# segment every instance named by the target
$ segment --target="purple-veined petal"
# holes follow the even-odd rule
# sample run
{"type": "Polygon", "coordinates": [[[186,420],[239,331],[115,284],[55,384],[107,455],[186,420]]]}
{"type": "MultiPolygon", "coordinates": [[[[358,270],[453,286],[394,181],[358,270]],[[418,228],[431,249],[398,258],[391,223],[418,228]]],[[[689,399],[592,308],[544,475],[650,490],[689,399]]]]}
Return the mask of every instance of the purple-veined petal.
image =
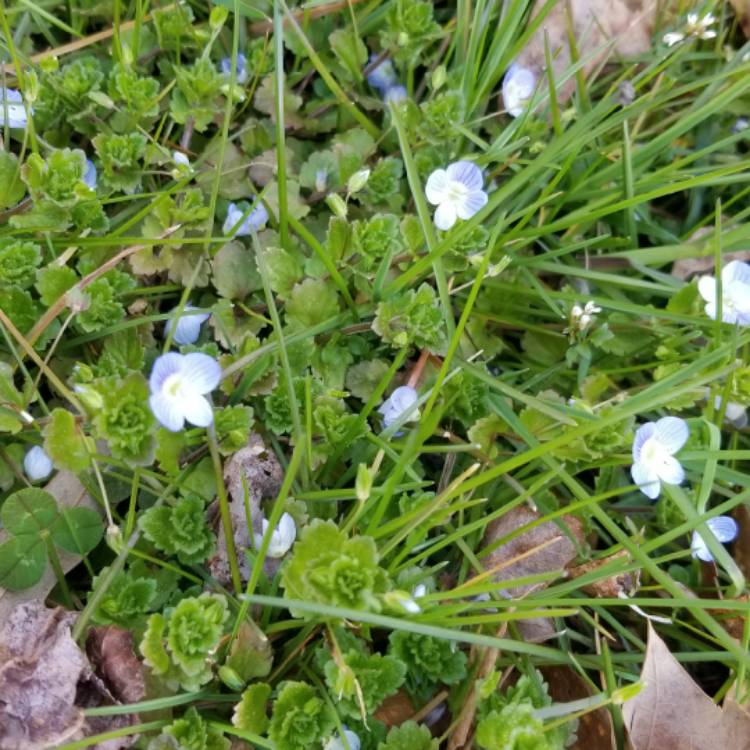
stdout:
{"type": "Polygon", "coordinates": [[[470,219],[484,207],[488,201],[488,196],[484,191],[478,190],[467,195],[461,200],[457,202],[456,208],[458,217],[464,220],[470,219]]]}
{"type": "Polygon", "coordinates": [[[507,70],[503,79],[502,93],[504,108],[512,117],[520,116],[533,93],[536,85],[536,76],[534,72],[517,64],[513,63],[507,70]]]}
{"type": "MultiPolygon", "coordinates": [[[[204,313],[192,312],[198,309],[189,304],[186,304],[182,314],[177,321],[173,337],[174,341],[182,345],[186,345],[193,344],[199,337],[202,324],[210,317],[210,313],[204,313]]],[[[170,318],[167,322],[165,328],[165,333],[168,334],[172,330],[175,318],[170,318]]]]}
{"type": "Polygon", "coordinates": [[[161,425],[173,432],[181,430],[184,424],[184,416],[179,403],[176,399],[158,393],[153,395],[149,399],[149,404],[154,415],[161,425]]]}
{"type": "Polygon", "coordinates": [[[182,367],[182,374],[189,386],[200,394],[205,394],[209,393],[217,387],[221,379],[221,368],[217,361],[204,353],[194,352],[184,355],[182,367]]]}
{"type": "Polygon", "coordinates": [[[645,442],[654,435],[655,429],[655,424],[652,422],[648,422],[639,427],[636,431],[632,448],[632,454],[633,460],[636,464],[640,459],[641,450],[645,442]]]}
{"type": "Polygon", "coordinates": [[[671,485],[679,485],[684,481],[685,475],[684,469],[678,460],[672,456],[664,457],[663,461],[659,466],[657,470],[658,477],[663,483],[671,485]]]}
{"type": "Polygon", "coordinates": [[[456,223],[457,217],[456,207],[453,201],[449,200],[444,200],[438,207],[435,212],[434,219],[435,226],[439,229],[445,231],[450,229],[456,223]]]}
{"type": "Polygon", "coordinates": [[[213,411],[208,400],[203,396],[197,394],[181,401],[180,405],[185,418],[190,424],[200,427],[208,427],[213,421],[213,411]]]}
{"type": "Polygon", "coordinates": [[[722,270],[721,275],[723,285],[728,285],[737,282],[748,285],[750,285],[750,264],[737,260],[733,260],[726,265],[722,270]]]}
{"type": "Polygon", "coordinates": [[[460,183],[471,192],[480,191],[483,185],[483,178],[482,173],[479,167],[470,161],[462,160],[449,165],[447,169],[447,175],[450,180],[454,180],[460,183]]]}
{"type": "Polygon", "coordinates": [[[683,419],[676,417],[669,416],[659,419],[655,424],[655,429],[654,436],[667,450],[670,454],[674,454],[680,450],[688,440],[689,434],[689,429],[687,424],[683,419]]]}
{"type": "Polygon", "coordinates": [[[659,496],[661,489],[661,484],[656,474],[642,463],[636,461],[631,468],[631,477],[641,492],[651,499],[655,499],[659,496]]]}
{"type": "Polygon", "coordinates": [[[448,196],[449,179],[446,170],[438,169],[432,172],[428,178],[425,188],[425,194],[428,201],[434,205],[440,205],[448,196]]]}
{"type": "Polygon", "coordinates": [[[693,556],[704,562],[713,562],[713,557],[710,552],[706,543],[700,534],[696,531],[694,531],[692,536],[691,545],[691,552],[693,556]]]}
{"type": "Polygon", "coordinates": [[[732,541],[737,537],[738,531],[738,526],[735,520],[728,516],[718,516],[710,519],[706,522],[709,528],[720,543],[728,543],[732,541]]]}
{"type": "Polygon", "coordinates": [[[90,159],[85,159],[86,167],[82,179],[83,181],[90,189],[95,190],[97,185],[97,171],[95,165],[90,159]]]}
{"type": "Polygon", "coordinates": [[[400,386],[394,390],[389,399],[392,408],[399,412],[401,412],[409,408],[418,401],[418,393],[413,387],[406,385],[408,386],[400,386]]]}
{"type": "Polygon", "coordinates": [[[149,386],[152,394],[156,394],[160,392],[163,385],[167,378],[172,375],[181,371],[182,365],[182,355],[175,352],[169,352],[158,357],[155,361],[153,365],[149,380],[149,386]]]}

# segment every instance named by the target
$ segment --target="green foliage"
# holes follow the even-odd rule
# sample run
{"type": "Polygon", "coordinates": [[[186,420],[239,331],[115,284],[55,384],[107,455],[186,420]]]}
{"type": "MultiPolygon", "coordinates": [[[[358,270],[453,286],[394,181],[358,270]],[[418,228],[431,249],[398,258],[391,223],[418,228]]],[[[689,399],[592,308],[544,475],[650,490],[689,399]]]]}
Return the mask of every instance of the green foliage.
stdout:
{"type": "Polygon", "coordinates": [[[161,677],[167,685],[175,689],[179,686],[188,691],[195,690],[210,680],[212,675],[209,655],[215,648],[223,633],[228,614],[226,599],[220,595],[205,593],[197,597],[185,597],[166,616],[158,613],[150,616],[146,630],[140,644],[140,650],[145,662],[157,676],[161,677]]]}
{"type": "Polygon", "coordinates": [[[373,330],[387,343],[391,344],[395,349],[411,345],[436,351],[444,345],[445,339],[444,321],[433,288],[423,283],[418,290],[410,290],[391,297],[379,303],[372,325],[373,330]]]}
{"type": "Polygon", "coordinates": [[[464,115],[464,106],[463,95],[458,91],[448,91],[434,97],[420,106],[422,117],[419,128],[420,135],[426,139],[438,143],[444,142],[445,138],[458,135],[457,126],[463,125],[464,115]]]}
{"type": "Polygon", "coordinates": [[[340,311],[340,305],[338,295],[330,283],[316,279],[305,279],[304,281],[295,285],[291,292],[290,298],[286,306],[287,319],[304,327],[313,326],[335,316],[340,311]]]}
{"type": "Polygon", "coordinates": [[[35,287],[39,293],[41,301],[45,305],[50,306],[75,285],[78,280],[78,276],[74,270],[67,266],[59,266],[51,264],[36,271],[36,282],[35,287]]]}
{"type": "MultiPolygon", "coordinates": [[[[152,611],[157,597],[157,578],[152,575],[140,576],[131,571],[118,573],[107,588],[99,602],[93,617],[96,622],[103,624],[115,624],[124,627],[132,627],[143,618],[148,612],[152,611]]],[[[96,577],[92,583],[92,590],[96,591],[100,577],[96,577]]],[[[103,567],[100,575],[104,575],[108,569],[103,567]]]]}
{"type": "Polygon", "coordinates": [[[365,190],[367,198],[375,204],[387,203],[392,206],[401,204],[401,180],[403,176],[403,163],[401,159],[394,157],[387,157],[379,160],[371,172],[365,190]]]}
{"type": "Polygon", "coordinates": [[[7,208],[14,205],[19,202],[25,193],[25,187],[20,175],[20,168],[18,157],[11,152],[4,150],[0,150],[0,209],[7,208]]]}
{"type": "MultiPolygon", "coordinates": [[[[163,730],[164,734],[173,738],[181,750],[228,750],[231,744],[230,740],[224,737],[222,732],[206,722],[194,707],[190,707],[181,718],[175,720],[163,730]]],[[[160,747],[157,743],[156,748],[160,747]]]]}
{"type": "Polygon", "coordinates": [[[403,250],[398,217],[393,214],[377,214],[365,222],[354,222],[354,238],[353,249],[358,255],[358,265],[365,271],[373,271],[383,258],[389,256],[394,257],[403,250]]]}
{"type": "Polygon", "coordinates": [[[104,185],[114,191],[122,191],[128,193],[134,192],[140,183],[143,171],[142,161],[144,157],[147,140],[142,134],[132,132],[127,134],[98,134],[92,141],[100,160],[102,168],[101,181],[104,185]]]}
{"type": "Polygon", "coordinates": [[[118,127],[123,133],[128,126],[147,125],[159,112],[158,98],[160,86],[158,80],[148,77],[140,77],[133,68],[117,63],[110,72],[108,83],[108,92],[113,101],[119,104],[128,115],[118,117],[118,127]]]}
{"type": "Polygon", "coordinates": [[[7,286],[14,285],[24,289],[29,288],[34,282],[37,268],[41,262],[41,248],[37,244],[29,242],[2,240],[0,244],[0,286],[7,286]]]}
{"type": "Polygon", "coordinates": [[[180,498],[173,507],[164,505],[148,509],[140,516],[138,524],[144,535],[157,549],[171,556],[176,556],[184,564],[194,564],[204,561],[211,553],[214,546],[214,537],[205,519],[204,502],[200,497],[194,495],[180,498]]]}
{"type": "MultiPolygon", "coordinates": [[[[359,536],[347,538],[333,522],[317,519],[304,529],[293,549],[293,553],[282,572],[282,584],[287,598],[296,599],[362,610],[379,611],[381,606],[378,596],[386,591],[389,583],[386,572],[378,565],[378,555],[375,543],[371,537],[359,536]]],[[[289,610],[296,616],[311,617],[308,613],[296,612],[292,606],[289,610]]]]}
{"type": "Polygon", "coordinates": [[[413,721],[409,720],[399,726],[395,726],[390,729],[385,741],[378,744],[378,750],[437,750],[438,746],[438,741],[433,738],[428,728],[413,721]]]}
{"type": "Polygon", "coordinates": [[[86,443],[86,438],[77,424],[74,415],[66,409],[57,408],[52,411],[49,422],[45,427],[43,432],[45,440],[44,446],[45,450],[57,468],[70,470],[76,474],[86,470],[90,464],[90,455],[86,443]]]}
{"type": "Polygon", "coordinates": [[[90,196],[91,192],[82,180],[86,168],[84,151],[66,148],[52,151],[46,161],[37,154],[31,154],[22,168],[22,176],[34,201],[43,205],[49,203],[57,207],[70,209],[80,200],[90,196]]]}
{"type": "Polygon", "coordinates": [[[40,313],[39,307],[29,292],[16,286],[0,287],[0,307],[19,331],[26,334],[36,323],[40,313]]]}
{"type": "Polygon", "coordinates": [[[203,56],[191,66],[176,66],[175,71],[176,85],[172,92],[170,107],[170,111],[175,121],[184,125],[189,119],[197,132],[204,132],[213,120],[218,109],[217,96],[222,82],[221,77],[209,58],[203,56]]]}
{"type": "Polygon", "coordinates": [[[389,636],[391,653],[406,665],[406,686],[410,693],[421,701],[429,696],[431,690],[438,684],[452,685],[466,677],[466,655],[453,642],[420,634],[403,631],[395,631],[389,636]]]}
{"type": "Polygon", "coordinates": [[[387,27],[381,34],[381,42],[399,64],[414,65],[418,60],[426,45],[440,37],[440,27],[433,18],[433,4],[427,0],[391,0],[386,19],[387,27]]]}
{"type": "Polygon", "coordinates": [[[261,682],[253,684],[244,691],[240,701],[235,707],[232,719],[232,724],[239,729],[252,732],[258,735],[263,735],[268,728],[270,721],[267,715],[267,703],[272,691],[269,685],[261,682]]]}
{"type": "Polygon", "coordinates": [[[282,684],[278,696],[274,702],[268,733],[277,750],[305,750],[322,747],[322,740],[331,733],[335,725],[334,714],[325,702],[310,685],[302,682],[289,681],[282,684]]]}
{"type": "Polygon", "coordinates": [[[549,743],[545,736],[542,722],[532,715],[533,707],[527,703],[509,703],[499,711],[493,710],[478,722],[477,726],[476,737],[477,744],[484,750],[551,750],[562,749],[562,745],[556,746],[549,743]]]}

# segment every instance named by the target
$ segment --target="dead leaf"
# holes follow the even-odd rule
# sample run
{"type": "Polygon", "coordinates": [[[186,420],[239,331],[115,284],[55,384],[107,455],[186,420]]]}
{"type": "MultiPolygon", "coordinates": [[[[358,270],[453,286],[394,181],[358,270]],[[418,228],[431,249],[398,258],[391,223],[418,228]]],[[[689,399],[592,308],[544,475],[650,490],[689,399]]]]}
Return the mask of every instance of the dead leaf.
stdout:
{"type": "Polygon", "coordinates": [[[729,0],[734,9],[738,21],[746,38],[750,38],[750,0],[729,0]]]}
{"type": "MultiPolygon", "coordinates": [[[[568,750],[613,750],[617,747],[611,713],[605,708],[599,708],[584,714],[579,718],[576,733],[576,739],[573,744],[568,746],[568,750]]],[[[539,668],[548,684],[550,695],[556,703],[570,702],[591,697],[594,693],[584,679],[569,666],[547,666],[539,668]]]]}
{"type": "MultiPolygon", "coordinates": [[[[603,577],[581,587],[584,592],[593,597],[617,598],[623,595],[631,596],[638,590],[640,581],[640,570],[628,572],[603,577]]],[[[630,554],[625,550],[621,550],[614,554],[598,560],[588,562],[572,568],[568,572],[569,578],[577,578],[596,571],[617,559],[623,559],[630,560],[630,554]]]]}
{"type": "MultiPolygon", "coordinates": [[[[685,281],[694,276],[708,274],[713,274],[715,267],[715,259],[712,253],[703,257],[680,259],[673,264],[671,271],[671,275],[677,278],[685,281]]],[[[745,262],[750,261],[750,251],[735,251],[722,254],[722,260],[728,263],[733,260],[745,262]]],[[[708,234],[713,234],[713,230],[709,230],[708,234]]]]}
{"type": "MultiPolygon", "coordinates": [[[[53,495],[61,507],[87,507],[102,513],[102,507],[94,501],[74,474],[67,471],[58,471],[43,489],[53,495]]],[[[44,574],[38,583],[32,587],[18,592],[9,592],[0,586],[0,623],[6,621],[10,614],[20,602],[34,600],[43,601],[58,582],[51,566],[47,566],[44,574]]],[[[80,563],[82,557],[59,550],[58,551],[63,571],[67,572],[80,563]]],[[[4,541],[7,535],[4,531],[0,529],[0,542],[4,541]]]]}
{"type": "MultiPolygon", "coordinates": [[[[272,451],[267,450],[259,434],[251,433],[248,444],[230,457],[224,468],[224,480],[231,499],[229,504],[235,547],[237,551],[240,573],[243,580],[247,581],[250,575],[250,566],[244,551],[251,546],[251,533],[262,533],[262,516],[261,503],[266,500],[274,500],[278,494],[283,480],[283,469],[272,451]],[[247,492],[252,528],[248,530],[245,506],[245,490],[247,492]]],[[[224,585],[231,584],[231,578],[224,531],[215,507],[215,520],[218,540],[216,555],[208,561],[209,570],[215,579],[224,585]]],[[[267,557],[264,568],[266,573],[272,575],[280,564],[279,560],[267,557]]]]}
{"type": "MultiPolygon", "coordinates": [[[[570,7],[572,26],[579,59],[584,60],[583,73],[587,75],[609,58],[629,58],[648,52],[651,48],[652,33],[657,10],[660,4],[659,0],[571,0],[556,3],[520,53],[515,62],[525,68],[532,70],[539,79],[546,69],[545,54],[545,44],[549,44],[555,81],[560,81],[571,64],[567,14],[570,7]]],[[[575,79],[570,79],[557,87],[557,98],[562,103],[568,100],[575,90],[575,79]]],[[[537,16],[545,4],[545,0],[537,0],[532,16],[537,16]]]]}
{"type": "Polygon", "coordinates": [[[705,694],[673,656],[663,641],[649,624],[647,649],[641,675],[643,687],[639,693],[623,705],[623,716],[634,750],[735,750],[750,750],[750,715],[730,707],[725,712],[705,694]]]}
{"type": "Polygon", "coordinates": [[[414,716],[416,708],[409,696],[402,688],[394,694],[388,696],[374,713],[374,718],[386,725],[388,727],[399,726],[414,716]]]}
{"type": "Polygon", "coordinates": [[[135,653],[132,634],[129,630],[115,626],[92,627],[87,635],[86,648],[89,660],[117,700],[123,703],[134,703],[142,700],[145,694],[145,685],[143,667],[135,653]]]}
{"type": "Polygon", "coordinates": [[[733,512],[733,516],[738,525],[738,534],[733,546],[733,555],[736,563],[746,579],[750,579],[750,509],[747,505],[741,504],[736,507],[733,512]]]}

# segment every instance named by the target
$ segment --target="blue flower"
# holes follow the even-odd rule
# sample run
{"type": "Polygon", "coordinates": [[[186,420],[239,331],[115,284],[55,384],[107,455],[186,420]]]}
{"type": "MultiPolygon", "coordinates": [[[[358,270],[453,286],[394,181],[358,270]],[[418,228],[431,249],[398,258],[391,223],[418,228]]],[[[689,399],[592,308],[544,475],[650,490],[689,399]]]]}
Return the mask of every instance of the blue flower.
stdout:
{"type": "Polygon", "coordinates": [[[385,91],[383,99],[386,104],[392,102],[396,103],[405,100],[408,95],[406,88],[401,85],[392,85],[385,91]]]}
{"type": "Polygon", "coordinates": [[[435,213],[434,222],[438,229],[447,230],[453,226],[458,218],[465,220],[472,217],[488,203],[487,193],[483,189],[483,178],[481,170],[473,163],[466,161],[459,161],[450,165],[445,169],[436,169],[428,178],[425,188],[427,200],[438,207],[435,213]]]}
{"type": "MultiPolygon", "coordinates": [[[[173,340],[177,343],[183,345],[193,344],[199,337],[202,324],[210,317],[210,313],[198,313],[194,312],[197,308],[188,303],[185,306],[182,315],[177,319],[174,331],[173,340]]],[[[175,322],[174,318],[170,318],[165,325],[165,333],[169,334],[175,322]]]]}
{"type": "Polygon", "coordinates": [[[689,436],[689,431],[686,421],[677,417],[664,417],[655,422],[649,422],[639,427],[636,432],[632,449],[633,464],[631,468],[631,475],[634,482],[645,495],[651,499],[656,499],[661,491],[661,484],[679,485],[684,479],[685,473],[680,463],[674,456],[685,444],[689,436]]]}
{"type": "Polygon", "coordinates": [[[33,446],[25,455],[23,463],[25,472],[28,478],[32,483],[46,479],[53,471],[53,462],[41,446],[33,446]]]}
{"type": "MultiPolygon", "coordinates": [[[[27,112],[23,102],[22,94],[17,90],[0,86],[0,126],[6,124],[11,128],[25,128],[27,124],[27,112]]],[[[33,108],[29,110],[33,115],[33,108]]]]}
{"type": "MultiPolygon", "coordinates": [[[[736,537],[739,530],[737,524],[731,517],[725,516],[719,516],[709,519],[706,523],[710,531],[719,542],[726,543],[733,541],[736,537]]],[[[693,531],[691,550],[693,556],[705,562],[712,562],[714,559],[703,537],[697,531],[693,531]]]]}
{"type": "MultiPolygon", "coordinates": [[[[373,68],[367,75],[367,81],[369,85],[378,90],[383,96],[389,88],[397,84],[397,77],[392,62],[388,59],[384,59],[373,68]]],[[[368,65],[372,65],[379,55],[373,53],[370,57],[368,65]]]]}
{"type": "Polygon", "coordinates": [[[247,216],[235,203],[230,203],[228,207],[226,218],[223,225],[223,231],[225,235],[244,236],[248,236],[258,231],[267,223],[269,216],[265,207],[261,202],[257,202],[247,216]],[[233,232],[236,225],[237,229],[233,232]]]}
{"type": "Polygon", "coordinates": [[[82,179],[85,184],[92,190],[96,190],[97,182],[97,171],[95,165],[89,158],[85,160],[86,167],[82,179]]]}
{"type": "Polygon", "coordinates": [[[343,732],[346,740],[346,744],[338,733],[331,736],[324,745],[324,750],[347,750],[347,744],[348,746],[348,750],[360,750],[361,744],[360,740],[357,734],[345,727],[343,727],[343,732]]]}
{"type": "Polygon", "coordinates": [[[183,428],[185,421],[198,427],[206,427],[213,422],[213,413],[210,402],[205,396],[217,387],[221,379],[221,368],[216,360],[202,353],[191,353],[184,355],[174,352],[170,352],[157,358],[153,366],[149,381],[150,395],[149,404],[156,419],[168,430],[175,432],[183,428]]]}
{"type": "Polygon", "coordinates": [[[506,72],[503,81],[502,94],[505,110],[513,117],[520,116],[536,88],[537,78],[534,72],[513,62],[506,72]]]}
{"type": "Polygon", "coordinates": [[[394,390],[390,397],[382,403],[378,410],[383,417],[383,425],[387,428],[398,421],[402,419],[407,422],[414,421],[419,419],[419,411],[415,406],[418,400],[418,395],[416,390],[410,386],[400,386],[394,390]]]}
{"type": "MultiPolygon", "coordinates": [[[[243,85],[248,79],[247,60],[243,53],[239,53],[237,57],[236,82],[243,85]]],[[[220,71],[227,76],[231,75],[232,62],[231,57],[225,57],[220,62],[220,71]]]]}

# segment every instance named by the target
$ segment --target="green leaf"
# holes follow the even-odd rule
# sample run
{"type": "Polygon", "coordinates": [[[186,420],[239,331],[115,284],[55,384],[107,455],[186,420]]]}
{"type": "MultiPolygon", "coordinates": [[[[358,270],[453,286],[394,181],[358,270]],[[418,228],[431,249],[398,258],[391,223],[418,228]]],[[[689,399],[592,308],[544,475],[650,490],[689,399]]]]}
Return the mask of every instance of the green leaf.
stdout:
{"type": "Polygon", "coordinates": [[[55,466],[60,469],[67,469],[75,473],[79,473],[86,470],[90,464],[90,456],[86,446],[86,438],[78,427],[74,415],[66,409],[60,408],[55,408],[50,415],[50,420],[43,430],[45,450],[52,460],[55,466]]]}
{"type": "Polygon", "coordinates": [[[139,518],[138,524],[144,535],[157,549],[170,555],[176,556],[185,564],[201,563],[212,553],[214,545],[214,536],[206,520],[203,500],[195,494],[191,496],[180,498],[174,507],[164,505],[146,510],[139,518]]]}
{"type": "Polygon", "coordinates": [[[33,284],[37,267],[41,261],[41,249],[39,245],[29,242],[2,240],[0,244],[0,286],[8,286],[15,285],[24,290],[33,284]]]}
{"type": "Polygon", "coordinates": [[[38,270],[36,273],[36,282],[35,286],[40,295],[41,300],[43,304],[50,306],[59,298],[74,286],[78,280],[78,276],[74,270],[67,266],[60,266],[51,264],[46,267],[38,270]]]}
{"type": "Polygon", "coordinates": [[[18,159],[12,152],[2,149],[0,152],[0,208],[7,208],[13,206],[19,202],[26,192],[25,187],[21,177],[18,159]]]}
{"type": "Polygon", "coordinates": [[[302,278],[303,272],[302,265],[296,255],[281,248],[275,247],[269,247],[263,251],[268,273],[271,289],[280,297],[284,299],[289,297],[296,283],[302,278]]]}
{"type": "Polygon", "coordinates": [[[225,663],[235,671],[246,682],[261,677],[267,676],[270,672],[273,661],[273,652],[269,640],[260,628],[251,620],[245,619],[240,626],[237,636],[233,641],[230,651],[225,663]]]}
{"type": "Polygon", "coordinates": [[[339,61],[348,73],[351,80],[362,81],[362,69],[367,60],[367,48],[358,35],[351,27],[346,28],[338,29],[330,34],[328,40],[331,48],[339,61]]]}
{"type": "Polygon", "coordinates": [[[238,241],[231,241],[221,248],[212,261],[213,284],[220,296],[230,299],[242,300],[249,294],[262,288],[262,283],[253,252],[238,241]]]}
{"type": "Polygon", "coordinates": [[[294,286],[289,300],[286,307],[287,318],[305,327],[313,326],[335,316],[340,310],[338,295],[330,283],[316,279],[307,279],[301,283],[294,286]]]}
{"type": "Polygon", "coordinates": [[[49,529],[58,516],[58,508],[54,497],[46,491],[36,488],[25,488],[8,497],[0,510],[0,519],[8,532],[16,536],[25,535],[38,535],[43,531],[49,529]]]}
{"type": "Polygon", "coordinates": [[[0,545],[0,586],[12,591],[19,591],[32,587],[40,580],[45,570],[47,562],[46,546],[44,540],[35,534],[26,534],[12,538],[0,545]]]}
{"type": "Polygon", "coordinates": [[[428,728],[413,721],[409,720],[397,727],[392,727],[388,733],[385,742],[381,742],[378,746],[378,750],[437,750],[438,746],[438,741],[433,738],[428,728]]]}
{"type": "Polygon", "coordinates": [[[52,537],[56,545],[68,552],[82,556],[86,555],[96,547],[102,538],[104,530],[101,518],[97,512],[92,509],[83,507],[64,508],[50,527],[52,537]]]}
{"type": "Polygon", "coordinates": [[[313,687],[305,683],[290,681],[282,684],[278,697],[274,703],[268,733],[271,740],[279,750],[307,750],[313,747],[319,747],[322,740],[331,733],[335,725],[333,712],[313,687]]]}
{"type": "Polygon", "coordinates": [[[239,729],[261,735],[265,734],[270,721],[267,715],[267,702],[272,690],[269,684],[263,683],[257,683],[247,688],[243,693],[240,702],[235,706],[232,718],[232,724],[239,729]]]}

